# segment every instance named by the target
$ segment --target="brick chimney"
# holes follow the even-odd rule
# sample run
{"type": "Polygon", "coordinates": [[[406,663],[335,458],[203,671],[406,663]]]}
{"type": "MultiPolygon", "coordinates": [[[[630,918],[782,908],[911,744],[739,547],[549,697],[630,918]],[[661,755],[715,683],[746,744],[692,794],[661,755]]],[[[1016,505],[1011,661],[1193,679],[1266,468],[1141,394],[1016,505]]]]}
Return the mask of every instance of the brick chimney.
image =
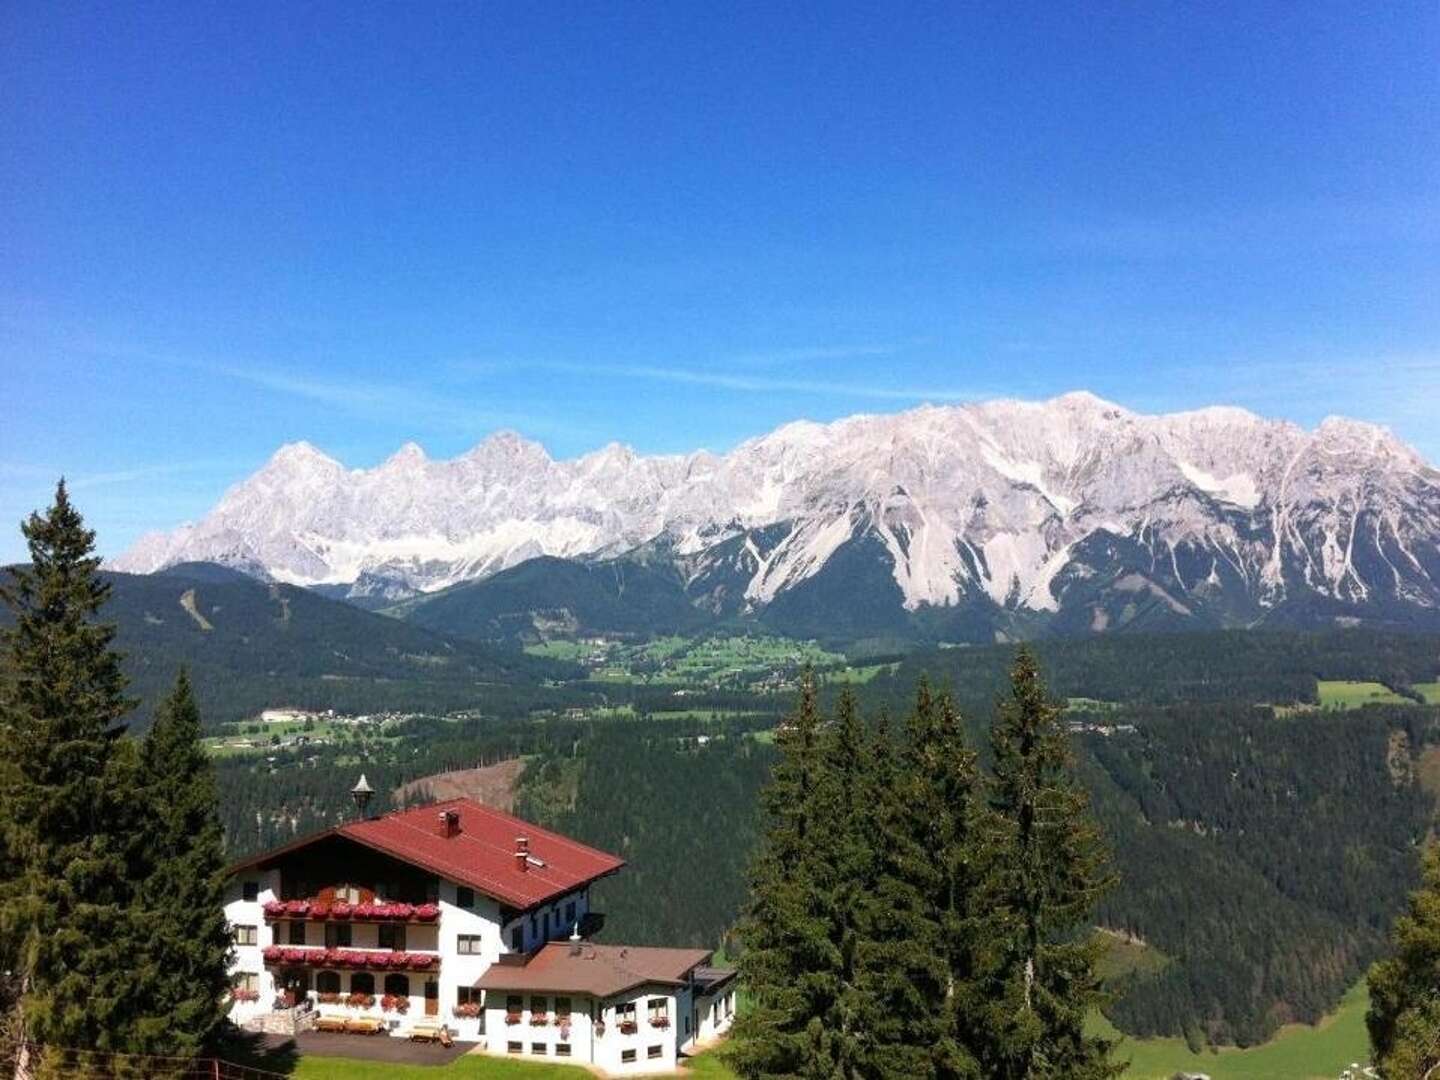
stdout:
{"type": "Polygon", "coordinates": [[[446,838],[452,838],[460,832],[460,816],[458,811],[452,808],[440,811],[438,815],[438,827],[439,835],[446,838]]]}
{"type": "Polygon", "coordinates": [[[529,858],[529,842],[527,837],[521,836],[516,838],[514,855],[516,868],[522,872],[528,872],[529,858]]]}

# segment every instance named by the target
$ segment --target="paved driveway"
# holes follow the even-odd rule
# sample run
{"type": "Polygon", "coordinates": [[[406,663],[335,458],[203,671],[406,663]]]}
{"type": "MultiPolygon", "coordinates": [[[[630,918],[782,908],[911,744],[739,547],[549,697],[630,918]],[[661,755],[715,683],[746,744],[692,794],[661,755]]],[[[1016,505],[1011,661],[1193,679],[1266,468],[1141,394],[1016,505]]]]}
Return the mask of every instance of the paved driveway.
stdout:
{"type": "Polygon", "coordinates": [[[292,1053],[302,1056],[342,1057],[410,1065],[445,1065],[474,1048],[474,1043],[455,1043],[449,1049],[436,1044],[413,1042],[404,1038],[381,1035],[369,1036],[306,1031],[293,1038],[285,1036],[267,1036],[265,1042],[268,1050],[280,1054],[292,1053]]]}

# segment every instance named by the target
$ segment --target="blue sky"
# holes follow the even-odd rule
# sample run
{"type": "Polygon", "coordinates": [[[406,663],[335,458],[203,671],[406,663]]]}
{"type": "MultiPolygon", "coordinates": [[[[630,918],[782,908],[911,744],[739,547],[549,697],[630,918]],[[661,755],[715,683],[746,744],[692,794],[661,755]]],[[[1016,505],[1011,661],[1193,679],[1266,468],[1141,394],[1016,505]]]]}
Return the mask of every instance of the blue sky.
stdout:
{"type": "Polygon", "coordinates": [[[618,439],[646,452],[726,447],[785,421],[997,396],[1041,397],[1081,387],[1147,412],[1229,402],[1311,425],[1332,412],[1384,423],[1440,461],[1440,11],[1434,3],[1038,4],[39,4],[0,6],[0,368],[8,401],[0,423],[0,559],[21,554],[17,523],[65,471],[107,554],[142,532],[196,517],[283,442],[305,438],[352,465],[374,465],[408,438],[449,457],[500,427],[515,428],[567,457],[618,439]]]}

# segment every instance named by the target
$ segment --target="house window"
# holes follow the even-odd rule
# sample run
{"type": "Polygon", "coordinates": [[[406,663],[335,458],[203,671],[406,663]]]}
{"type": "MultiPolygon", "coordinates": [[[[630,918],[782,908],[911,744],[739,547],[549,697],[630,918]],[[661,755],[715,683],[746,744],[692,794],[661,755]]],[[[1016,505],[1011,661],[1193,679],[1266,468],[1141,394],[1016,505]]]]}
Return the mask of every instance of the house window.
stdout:
{"type": "Polygon", "coordinates": [[[324,994],[328,993],[339,994],[341,982],[339,973],[334,971],[322,971],[316,974],[316,987],[317,993],[324,994]]]}
{"type": "Polygon", "coordinates": [[[556,1056],[563,1057],[567,1057],[571,1056],[571,1044],[562,1042],[556,1044],[555,1049],[556,1056]]]}
{"type": "Polygon", "coordinates": [[[531,1052],[535,1055],[547,1055],[547,1044],[543,1042],[533,1042],[531,1045],[531,1052]]]}
{"type": "Polygon", "coordinates": [[[557,997],[555,1000],[555,1012],[557,1021],[568,1021],[572,1012],[572,999],[567,996],[563,997],[557,997]]]}
{"type": "Polygon", "coordinates": [[[635,1002],[630,1002],[615,1006],[615,1017],[618,1031],[622,1034],[634,1034],[637,1029],[637,1011],[635,1002]]]}
{"type": "Polygon", "coordinates": [[[387,924],[378,926],[378,942],[380,949],[403,951],[406,947],[406,927],[402,924],[387,924]]]}
{"type": "Polygon", "coordinates": [[[622,1063],[632,1063],[636,1061],[636,1051],[633,1049],[622,1050],[621,1057],[622,1063]]]}
{"type": "Polygon", "coordinates": [[[461,955],[480,955],[482,951],[482,935],[465,935],[457,935],[457,952],[461,955]]]}
{"type": "Polygon", "coordinates": [[[531,996],[530,1003],[530,1010],[533,1023],[543,1023],[547,1020],[548,1004],[548,997],[541,995],[531,996]]]}
{"type": "Polygon", "coordinates": [[[252,945],[257,944],[257,929],[255,925],[240,924],[233,927],[233,933],[234,941],[237,946],[252,945]]]}
{"type": "Polygon", "coordinates": [[[517,1023],[523,1012],[523,997],[520,995],[508,995],[506,999],[506,1008],[507,1018],[512,1017],[516,1018],[517,1023]]]}
{"type": "Polygon", "coordinates": [[[668,998],[650,998],[648,1002],[648,1018],[651,1025],[657,1027],[668,1026],[668,998]]]}
{"type": "Polygon", "coordinates": [[[523,1043],[519,1041],[507,1041],[507,1053],[514,1054],[521,1054],[523,1051],[523,1043]]]}
{"type": "Polygon", "coordinates": [[[237,972],[232,977],[232,985],[236,990],[258,991],[259,987],[258,974],[251,972],[237,972]]]}
{"type": "Polygon", "coordinates": [[[408,998],[410,994],[410,985],[408,976],[396,973],[386,974],[383,985],[385,995],[408,998]]]}
{"type": "Polygon", "coordinates": [[[327,948],[341,948],[350,947],[352,942],[352,926],[347,922],[336,922],[332,921],[325,924],[325,944],[327,948]]]}
{"type": "Polygon", "coordinates": [[[373,995],[375,991],[374,976],[367,972],[356,972],[351,975],[350,986],[351,993],[360,993],[373,995]]]}
{"type": "Polygon", "coordinates": [[[647,1048],[647,1059],[657,1059],[663,1056],[663,1045],[652,1045],[647,1048]]]}
{"type": "Polygon", "coordinates": [[[457,887],[456,894],[456,905],[461,908],[469,910],[473,910],[475,903],[475,894],[473,889],[468,887],[457,887]]]}
{"type": "Polygon", "coordinates": [[[512,952],[520,952],[524,951],[524,935],[523,926],[518,925],[512,929],[510,942],[512,952]]]}
{"type": "Polygon", "coordinates": [[[302,921],[292,921],[289,925],[288,943],[292,945],[306,945],[306,923],[302,921]]]}
{"type": "Polygon", "coordinates": [[[259,882],[255,881],[245,881],[242,885],[242,897],[245,902],[254,902],[258,900],[259,888],[259,882]]]}
{"type": "Polygon", "coordinates": [[[480,1004],[482,999],[482,992],[476,988],[462,985],[456,988],[456,1004],[461,1005],[480,1004]]]}

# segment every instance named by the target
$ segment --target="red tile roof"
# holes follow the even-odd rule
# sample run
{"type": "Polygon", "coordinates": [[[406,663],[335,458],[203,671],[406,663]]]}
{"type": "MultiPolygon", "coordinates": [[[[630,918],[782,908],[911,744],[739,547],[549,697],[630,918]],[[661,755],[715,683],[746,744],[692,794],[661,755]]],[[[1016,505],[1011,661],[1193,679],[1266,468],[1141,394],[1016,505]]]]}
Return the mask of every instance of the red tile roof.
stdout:
{"type": "Polygon", "coordinates": [[[380,817],[343,824],[234,864],[233,871],[266,863],[332,836],[341,836],[485,894],[520,910],[535,906],[620,870],[625,861],[470,799],[459,798],[394,812],[380,817]],[[442,835],[438,818],[446,809],[459,813],[458,832],[450,836],[442,835]],[[516,839],[528,837],[531,860],[522,871],[515,857],[516,839]]]}
{"type": "Polygon", "coordinates": [[[684,982],[688,974],[711,958],[710,950],[643,947],[581,943],[573,949],[569,942],[551,942],[527,957],[523,964],[500,963],[490,966],[473,986],[484,990],[562,993],[581,993],[606,998],[649,983],[678,985],[684,982]]]}

